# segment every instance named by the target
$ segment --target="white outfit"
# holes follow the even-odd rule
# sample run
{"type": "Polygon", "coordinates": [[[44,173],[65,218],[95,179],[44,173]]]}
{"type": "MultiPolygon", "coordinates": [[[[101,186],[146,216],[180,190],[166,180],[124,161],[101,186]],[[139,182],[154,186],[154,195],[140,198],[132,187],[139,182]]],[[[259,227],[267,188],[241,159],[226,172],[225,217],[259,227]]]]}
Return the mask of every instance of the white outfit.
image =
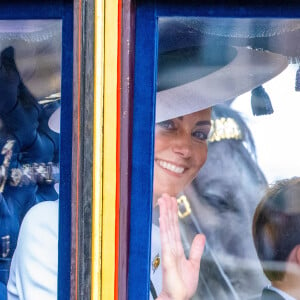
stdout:
{"type": "Polygon", "coordinates": [[[54,201],[47,201],[39,203],[29,210],[22,223],[20,231],[16,250],[15,250],[12,261],[9,280],[7,285],[8,293],[8,300],[57,300],[57,281],[58,259],[58,200],[54,201]]]}
{"type": "Polygon", "coordinates": [[[285,292],[271,285],[267,287],[269,288],[268,289],[272,290],[276,292],[286,300],[296,300],[296,299],[285,292]]]}

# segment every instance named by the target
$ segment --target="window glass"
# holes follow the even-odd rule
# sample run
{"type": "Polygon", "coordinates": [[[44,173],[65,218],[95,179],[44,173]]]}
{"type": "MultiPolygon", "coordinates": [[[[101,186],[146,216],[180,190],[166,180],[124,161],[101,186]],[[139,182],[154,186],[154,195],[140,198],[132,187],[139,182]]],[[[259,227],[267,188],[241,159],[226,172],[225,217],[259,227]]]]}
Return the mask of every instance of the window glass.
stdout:
{"type": "MultiPolygon", "coordinates": [[[[158,49],[153,194],[153,209],[150,278],[150,299],[163,292],[168,284],[162,266],[164,262],[159,224],[159,201],[165,201],[165,197],[158,200],[164,192],[177,198],[180,235],[184,253],[188,256],[196,233],[204,233],[206,237],[204,253],[202,257],[197,289],[193,290],[191,281],[188,289],[195,292],[194,299],[259,299],[263,288],[273,282],[268,272],[283,272],[286,268],[287,256],[263,255],[259,247],[255,247],[252,234],[253,218],[256,209],[269,186],[278,180],[299,176],[300,168],[298,157],[300,146],[297,136],[299,125],[299,110],[298,91],[300,91],[299,54],[300,21],[295,19],[180,17],[160,17],[158,21],[159,36],[158,49]],[[270,263],[266,269],[265,260],[270,263]]],[[[269,243],[270,251],[290,254],[293,243],[297,245],[297,240],[290,239],[282,245],[267,234],[259,243],[269,243]]],[[[180,263],[179,272],[180,282],[189,281],[189,277],[180,263]]],[[[164,252],[169,264],[176,255],[176,251],[164,252]]],[[[167,244],[173,244],[171,236],[167,244]]],[[[281,212],[286,214],[283,206],[281,212]]],[[[294,206],[296,213],[298,205],[294,206]]]]}
{"type": "Polygon", "coordinates": [[[61,86],[61,54],[62,24],[61,20],[0,20],[0,124],[0,231],[0,299],[6,299],[6,286],[8,282],[9,296],[17,296],[21,298],[31,298],[38,294],[42,299],[50,299],[42,293],[51,294],[56,300],[57,282],[58,198],[59,170],[59,149],[61,86]],[[22,281],[22,288],[16,283],[22,281]],[[26,294],[29,290],[31,294],[26,294]]]}

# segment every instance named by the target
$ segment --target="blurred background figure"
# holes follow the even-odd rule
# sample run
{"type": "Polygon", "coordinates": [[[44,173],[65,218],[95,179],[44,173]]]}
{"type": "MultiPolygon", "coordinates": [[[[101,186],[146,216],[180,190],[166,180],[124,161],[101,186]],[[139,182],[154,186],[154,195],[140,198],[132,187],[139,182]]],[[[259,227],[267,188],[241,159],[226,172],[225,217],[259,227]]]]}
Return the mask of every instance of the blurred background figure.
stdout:
{"type": "Polygon", "coordinates": [[[300,178],[295,177],[290,179],[281,180],[277,182],[268,189],[256,209],[253,220],[253,237],[255,246],[265,274],[272,284],[263,290],[262,296],[261,300],[282,300],[286,299],[291,300],[295,300],[300,299],[300,288],[299,284],[300,278],[300,178]]]}

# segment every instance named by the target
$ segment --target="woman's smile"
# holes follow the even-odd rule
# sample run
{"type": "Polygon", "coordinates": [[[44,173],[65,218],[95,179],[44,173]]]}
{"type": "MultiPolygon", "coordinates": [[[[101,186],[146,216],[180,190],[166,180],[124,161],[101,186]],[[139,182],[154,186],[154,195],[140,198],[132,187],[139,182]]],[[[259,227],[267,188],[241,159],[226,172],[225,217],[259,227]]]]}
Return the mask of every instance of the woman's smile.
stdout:
{"type": "Polygon", "coordinates": [[[177,196],[194,178],[206,160],[207,154],[207,139],[210,129],[210,121],[211,109],[204,110],[156,124],[155,137],[154,179],[154,201],[164,193],[167,193],[172,196],[177,196]]]}
{"type": "Polygon", "coordinates": [[[160,167],[162,167],[164,169],[169,171],[175,175],[179,175],[183,173],[184,172],[186,168],[183,167],[173,163],[162,160],[157,159],[156,161],[160,167]]]}

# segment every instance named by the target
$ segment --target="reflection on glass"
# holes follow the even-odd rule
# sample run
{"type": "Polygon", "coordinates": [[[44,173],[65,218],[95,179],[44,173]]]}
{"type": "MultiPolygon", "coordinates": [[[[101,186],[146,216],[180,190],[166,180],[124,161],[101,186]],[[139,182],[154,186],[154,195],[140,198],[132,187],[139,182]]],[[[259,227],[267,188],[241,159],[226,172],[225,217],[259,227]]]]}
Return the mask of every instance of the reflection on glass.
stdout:
{"type": "Polygon", "coordinates": [[[0,27],[0,130],[0,272],[0,299],[6,299],[6,286],[8,281],[9,294],[7,299],[38,299],[37,295],[42,299],[56,299],[57,247],[59,163],[59,117],[61,82],[61,20],[0,20],[0,27]],[[22,285],[17,284],[22,281],[22,285]]]}
{"type": "MultiPolygon", "coordinates": [[[[265,276],[254,245],[252,234],[252,221],[255,210],[270,183],[275,180],[299,175],[298,154],[300,145],[295,138],[298,125],[296,93],[300,88],[300,78],[297,73],[299,52],[300,21],[295,19],[255,19],[187,17],[159,18],[159,47],[156,104],[156,122],[154,160],[153,213],[150,283],[150,299],[162,294],[172,297],[172,291],[176,291],[177,295],[193,295],[194,299],[259,299],[264,287],[270,283],[270,278],[265,276]],[[164,192],[177,199],[180,233],[183,250],[188,258],[195,235],[204,232],[206,240],[199,276],[183,265],[180,254],[181,244],[174,246],[173,240],[176,235],[176,222],[169,226],[165,224],[165,215],[172,215],[162,202],[166,202],[171,208],[167,195],[158,200],[164,192]],[[209,135],[207,121],[211,118],[211,130],[209,135]],[[166,227],[169,231],[167,235],[163,234],[166,227]],[[207,113],[212,106],[211,116],[207,113]]],[[[276,268],[285,268],[281,261],[270,265],[276,268]]]]}

